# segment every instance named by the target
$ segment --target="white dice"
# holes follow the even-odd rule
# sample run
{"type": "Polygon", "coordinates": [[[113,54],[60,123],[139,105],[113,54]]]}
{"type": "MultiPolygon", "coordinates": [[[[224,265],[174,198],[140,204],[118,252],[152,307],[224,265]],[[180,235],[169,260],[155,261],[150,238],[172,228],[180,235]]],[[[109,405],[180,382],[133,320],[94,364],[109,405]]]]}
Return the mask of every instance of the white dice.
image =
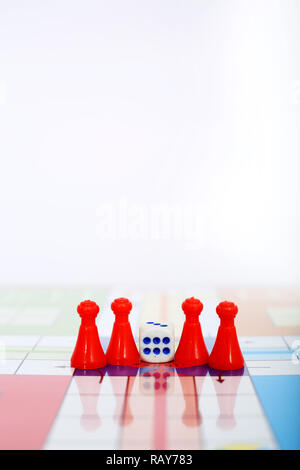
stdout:
{"type": "Polygon", "coordinates": [[[174,334],[174,326],[169,323],[161,323],[148,321],[140,326],[139,331],[139,350],[141,359],[146,362],[155,363],[162,363],[172,361],[174,356],[174,345],[175,341],[174,334]]]}

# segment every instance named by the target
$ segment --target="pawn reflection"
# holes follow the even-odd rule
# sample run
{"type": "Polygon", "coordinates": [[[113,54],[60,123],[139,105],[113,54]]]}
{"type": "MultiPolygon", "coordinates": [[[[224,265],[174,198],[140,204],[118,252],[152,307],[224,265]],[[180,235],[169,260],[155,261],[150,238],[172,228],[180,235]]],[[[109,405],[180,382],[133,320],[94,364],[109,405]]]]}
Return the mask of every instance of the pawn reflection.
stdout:
{"type": "Polygon", "coordinates": [[[182,394],[184,398],[185,402],[185,407],[184,411],[182,415],[182,421],[186,426],[191,427],[197,427],[201,425],[202,421],[202,416],[199,407],[199,396],[200,398],[205,377],[208,371],[208,367],[205,364],[200,366],[195,366],[183,368],[177,368],[176,370],[181,384],[182,394]],[[197,384],[196,382],[196,378],[197,376],[197,384]]]}
{"type": "Polygon", "coordinates": [[[231,430],[236,427],[236,421],[235,417],[234,412],[238,390],[244,372],[242,369],[240,372],[236,371],[232,372],[228,371],[226,373],[218,372],[210,370],[209,373],[210,373],[217,398],[219,409],[219,415],[216,422],[217,426],[224,431],[231,430]]]}
{"type": "Polygon", "coordinates": [[[82,428],[89,432],[93,432],[101,426],[101,421],[100,417],[98,413],[98,404],[102,381],[103,381],[104,374],[102,370],[98,369],[99,370],[93,370],[93,375],[90,373],[84,373],[75,375],[74,379],[76,383],[78,390],[82,407],[82,414],[80,420],[80,424],[82,428]],[[84,377],[81,375],[88,375],[88,377],[84,377]]]}
{"type": "MultiPolygon", "coordinates": [[[[201,394],[201,390],[199,392],[199,382],[198,385],[198,391],[196,391],[195,377],[190,377],[178,376],[181,384],[182,392],[185,402],[185,407],[184,411],[182,415],[182,421],[185,426],[192,427],[198,427],[202,422],[202,418],[201,414],[199,410],[199,395],[201,394]]],[[[200,388],[202,389],[203,382],[201,382],[200,388]]]]}
{"type": "Polygon", "coordinates": [[[132,421],[135,419],[131,410],[130,399],[135,381],[135,379],[139,369],[135,366],[121,366],[107,365],[107,372],[109,376],[116,401],[116,407],[114,413],[114,419],[121,427],[127,426],[132,423],[132,421]]]}

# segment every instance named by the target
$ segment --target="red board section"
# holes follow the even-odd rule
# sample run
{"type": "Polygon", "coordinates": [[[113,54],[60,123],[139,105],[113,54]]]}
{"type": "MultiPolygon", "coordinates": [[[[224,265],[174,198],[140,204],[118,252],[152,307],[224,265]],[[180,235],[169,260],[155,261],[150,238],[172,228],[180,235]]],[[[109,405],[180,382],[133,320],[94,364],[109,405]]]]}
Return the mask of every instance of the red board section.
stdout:
{"type": "Polygon", "coordinates": [[[0,450],[37,450],[42,448],[63,399],[72,377],[62,376],[40,376],[18,375],[0,375],[0,450]]]}

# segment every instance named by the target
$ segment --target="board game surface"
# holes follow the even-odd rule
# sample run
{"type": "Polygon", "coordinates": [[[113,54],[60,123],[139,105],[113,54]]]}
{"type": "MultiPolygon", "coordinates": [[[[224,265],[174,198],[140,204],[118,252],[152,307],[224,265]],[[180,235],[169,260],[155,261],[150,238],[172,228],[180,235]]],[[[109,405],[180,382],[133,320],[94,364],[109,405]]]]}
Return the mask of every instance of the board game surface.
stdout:
{"type": "Polygon", "coordinates": [[[146,449],[150,450],[195,449],[300,449],[300,288],[180,289],[157,292],[119,288],[111,289],[87,288],[48,288],[2,287],[0,294],[0,449],[146,449]],[[232,372],[216,371],[203,366],[175,369],[171,364],[151,364],[140,367],[110,366],[92,371],[73,370],[70,366],[70,358],[76,341],[80,320],[76,312],[77,304],[87,298],[95,301],[101,306],[97,321],[102,345],[106,350],[114,319],[110,307],[111,300],[120,296],[129,297],[134,306],[129,318],[137,340],[139,321],[154,320],[175,322],[176,336],[179,340],[184,318],[180,303],[190,295],[200,298],[205,306],[200,318],[203,333],[208,350],[212,348],[219,323],[215,309],[220,300],[234,301],[240,307],[236,322],[240,344],[245,360],[245,370],[232,372]]]}

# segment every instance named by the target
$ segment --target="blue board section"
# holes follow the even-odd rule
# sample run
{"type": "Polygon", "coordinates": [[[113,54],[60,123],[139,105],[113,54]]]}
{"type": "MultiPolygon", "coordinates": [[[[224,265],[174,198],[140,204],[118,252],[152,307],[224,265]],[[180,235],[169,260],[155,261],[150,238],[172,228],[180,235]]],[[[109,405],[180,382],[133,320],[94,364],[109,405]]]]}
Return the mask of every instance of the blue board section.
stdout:
{"type": "Polygon", "coordinates": [[[253,350],[251,351],[249,350],[245,352],[243,350],[243,355],[245,360],[252,361],[272,361],[291,360],[292,358],[292,354],[294,354],[290,351],[270,350],[261,351],[253,350]]]}
{"type": "Polygon", "coordinates": [[[300,376],[252,376],[253,383],[274,433],[277,439],[281,449],[288,450],[300,450],[300,376]]]}

